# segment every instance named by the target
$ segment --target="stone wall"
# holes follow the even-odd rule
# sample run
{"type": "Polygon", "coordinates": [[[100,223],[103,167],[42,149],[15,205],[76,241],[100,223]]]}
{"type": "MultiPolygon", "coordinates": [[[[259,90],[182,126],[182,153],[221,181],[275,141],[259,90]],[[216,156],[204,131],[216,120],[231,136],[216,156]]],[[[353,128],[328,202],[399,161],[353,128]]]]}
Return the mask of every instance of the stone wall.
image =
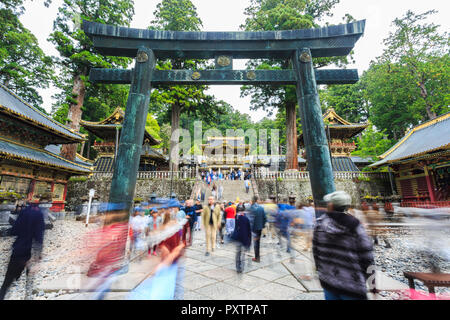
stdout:
{"type": "MultiPolygon", "coordinates": [[[[353,205],[359,205],[361,197],[367,195],[378,196],[376,195],[387,196],[393,195],[389,181],[378,179],[371,179],[371,181],[359,181],[335,179],[336,190],[343,190],[349,193],[353,200],[353,205]]],[[[278,193],[280,201],[284,201],[291,195],[295,195],[298,202],[307,200],[312,194],[310,182],[309,180],[283,180],[278,182],[278,193]]],[[[277,186],[275,180],[257,180],[258,192],[261,199],[266,199],[271,195],[275,195],[277,186]]]]}
{"type": "MultiPolygon", "coordinates": [[[[66,198],[66,211],[74,211],[77,206],[82,203],[82,197],[88,197],[89,191],[92,188],[96,190],[96,194],[99,198],[100,202],[106,202],[108,201],[111,182],[111,178],[105,178],[101,179],[89,179],[85,181],[69,181],[68,186],[68,190],[66,198]]],[[[155,193],[159,197],[169,197],[171,180],[165,179],[147,179],[145,180],[137,180],[135,194],[135,198],[141,198],[145,201],[148,201],[150,194],[155,193]]],[[[181,201],[190,197],[195,181],[194,179],[173,179],[173,190],[178,196],[181,201]]]]}

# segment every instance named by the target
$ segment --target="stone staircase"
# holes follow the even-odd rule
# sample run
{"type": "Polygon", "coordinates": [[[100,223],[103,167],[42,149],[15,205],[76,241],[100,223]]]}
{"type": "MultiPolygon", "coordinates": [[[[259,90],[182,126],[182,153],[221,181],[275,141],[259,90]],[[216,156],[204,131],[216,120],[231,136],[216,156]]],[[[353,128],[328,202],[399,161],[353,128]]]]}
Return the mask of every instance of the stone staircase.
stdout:
{"type": "MultiPolygon", "coordinates": [[[[236,201],[237,197],[241,201],[251,201],[254,194],[252,186],[251,186],[248,194],[246,193],[245,188],[245,184],[243,180],[225,180],[221,181],[214,181],[218,189],[221,184],[223,187],[223,193],[221,201],[236,201]]],[[[207,201],[208,197],[211,196],[212,191],[210,186],[209,189],[205,183],[206,193],[205,201],[207,201]]]]}

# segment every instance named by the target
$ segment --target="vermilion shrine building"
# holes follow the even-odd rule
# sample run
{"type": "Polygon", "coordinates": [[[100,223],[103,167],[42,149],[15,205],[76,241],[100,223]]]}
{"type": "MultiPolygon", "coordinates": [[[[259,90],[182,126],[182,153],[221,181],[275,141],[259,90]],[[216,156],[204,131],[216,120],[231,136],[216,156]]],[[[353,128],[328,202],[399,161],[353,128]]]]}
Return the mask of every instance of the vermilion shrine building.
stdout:
{"type": "Polygon", "coordinates": [[[84,137],[80,134],[75,132],[44,114],[21,99],[0,83],[0,191],[13,191],[22,195],[29,201],[37,201],[40,194],[51,194],[53,202],[52,212],[64,209],[68,181],[71,176],[82,175],[89,175],[91,171],[91,164],[85,159],[78,155],[75,161],[69,161],[59,155],[60,145],[67,144],[80,143],[84,141],[84,137]]]}

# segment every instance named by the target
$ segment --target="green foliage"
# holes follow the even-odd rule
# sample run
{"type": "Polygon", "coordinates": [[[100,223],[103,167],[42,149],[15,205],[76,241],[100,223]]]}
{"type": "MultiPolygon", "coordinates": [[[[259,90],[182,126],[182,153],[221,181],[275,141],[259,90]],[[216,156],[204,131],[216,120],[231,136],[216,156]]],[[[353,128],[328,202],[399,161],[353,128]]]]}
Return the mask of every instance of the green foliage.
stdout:
{"type": "Polygon", "coordinates": [[[84,182],[88,180],[88,178],[84,176],[74,176],[70,178],[69,181],[72,182],[84,182]]]}
{"type": "MultiPolygon", "coordinates": [[[[159,125],[155,118],[150,114],[148,114],[147,117],[146,121],[145,130],[151,134],[156,140],[161,140],[160,134],[160,130],[161,130],[159,125]]],[[[154,146],[154,148],[158,148],[161,146],[154,146]]]]}
{"type": "Polygon", "coordinates": [[[386,129],[390,138],[398,139],[402,137],[405,131],[415,125],[450,111],[449,105],[450,99],[448,88],[450,87],[449,40],[447,32],[440,34],[437,25],[426,23],[426,19],[436,11],[429,11],[420,15],[409,11],[403,17],[393,20],[395,30],[384,41],[386,48],[382,56],[372,63],[369,70],[364,74],[363,78],[367,86],[367,95],[371,104],[371,120],[381,130],[386,129]]]}
{"type": "Polygon", "coordinates": [[[82,110],[83,110],[83,119],[90,121],[97,121],[107,118],[118,106],[125,110],[129,91],[129,85],[120,85],[106,84],[100,85],[94,84],[96,85],[88,85],[87,91],[82,110]]]}
{"type": "MultiPolygon", "coordinates": [[[[149,111],[156,116],[161,123],[170,122],[172,110],[175,106],[179,109],[181,116],[186,115],[190,119],[201,119],[210,122],[218,122],[219,117],[222,113],[223,105],[212,96],[206,94],[207,86],[172,86],[167,88],[158,88],[153,91],[151,97],[149,111]]],[[[202,26],[202,22],[197,13],[196,8],[190,0],[163,0],[158,4],[154,15],[155,19],[151,23],[150,29],[157,30],[184,31],[199,31],[202,26]]],[[[207,68],[206,62],[202,60],[195,60],[169,59],[171,60],[158,61],[157,69],[162,70],[180,69],[191,70],[201,70],[207,68]]]]}
{"type": "Polygon", "coordinates": [[[362,123],[367,121],[370,116],[370,105],[365,93],[365,81],[359,81],[358,83],[350,85],[329,85],[326,90],[321,90],[320,95],[323,111],[329,108],[334,108],[335,112],[348,121],[354,123],[362,123]]]}
{"type": "Polygon", "coordinates": [[[77,98],[82,99],[83,107],[83,120],[97,121],[107,116],[118,106],[125,106],[128,92],[127,87],[119,85],[108,85],[90,84],[87,79],[91,68],[126,68],[132,60],[128,58],[103,56],[94,51],[92,42],[81,29],[82,20],[91,21],[108,24],[129,26],[134,14],[134,2],[130,0],[83,0],[77,1],[63,0],[54,23],[54,29],[49,38],[59,52],[58,64],[60,68],[60,74],[54,84],[62,91],[54,96],[57,101],[53,107],[52,113],[55,119],[64,120],[67,116],[70,106],[77,105],[77,98]],[[84,97],[78,96],[84,89],[74,88],[74,81],[77,77],[81,78],[86,93],[84,97]]]}
{"type": "Polygon", "coordinates": [[[12,202],[18,200],[20,200],[26,198],[26,195],[21,194],[17,193],[13,190],[5,191],[1,191],[0,189],[0,203],[5,203],[12,202]]]}
{"type": "Polygon", "coordinates": [[[184,31],[200,31],[200,27],[203,26],[200,18],[198,17],[197,10],[190,0],[163,0],[158,4],[154,15],[155,19],[151,22],[152,26],[152,29],[159,30],[184,31]]]}
{"type": "MultiPolygon", "coordinates": [[[[264,31],[306,29],[318,27],[318,23],[323,17],[332,15],[331,10],[340,0],[327,0],[323,1],[307,0],[252,0],[249,7],[246,8],[245,14],[247,17],[245,22],[240,28],[246,31],[264,31]]],[[[273,86],[241,86],[241,97],[251,96],[251,110],[262,110],[268,113],[269,116],[273,114],[276,109],[280,112],[288,106],[297,106],[296,86],[281,86],[277,87],[273,86]]],[[[249,69],[261,69],[268,70],[291,69],[292,67],[289,59],[287,60],[250,60],[246,67],[249,69]]],[[[347,57],[339,57],[335,58],[317,58],[313,60],[316,67],[322,67],[332,63],[339,65],[344,65],[348,63],[347,57]]],[[[276,119],[283,123],[280,136],[281,144],[286,143],[286,116],[283,120],[280,113],[276,119]]],[[[296,126],[299,132],[301,129],[299,120],[296,126]]]]}
{"type": "MultiPolygon", "coordinates": [[[[326,90],[321,92],[321,99],[326,107],[334,107],[337,113],[351,122],[361,122],[369,119],[380,132],[386,132],[387,138],[393,140],[391,144],[397,141],[412,127],[418,124],[450,111],[450,94],[448,89],[450,85],[450,76],[449,39],[447,33],[439,33],[439,26],[425,22],[436,11],[429,11],[422,14],[416,14],[408,10],[404,16],[393,21],[394,29],[384,41],[385,48],[383,54],[371,63],[370,67],[362,76],[358,84],[342,86],[328,86],[326,90]]],[[[374,146],[374,149],[383,150],[385,147],[374,146]]]]}
{"type": "Polygon", "coordinates": [[[368,177],[362,174],[360,174],[357,179],[359,181],[366,182],[370,182],[371,179],[368,177]]]}
{"type": "Polygon", "coordinates": [[[52,59],[44,54],[40,47],[36,38],[19,20],[19,14],[24,10],[14,6],[21,6],[23,1],[11,1],[0,1],[0,82],[2,83],[23,99],[45,113],[45,110],[40,107],[42,103],[42,99],[37,90],[39,88],[47,88],[52,78],[52,59]]]}
{"type": "Polygon", "coordinates": [[[160,128],[160,135],[162,142],[162,143],[160,146],[163,150],[164,153],[167,153],[168,149],[169,151],[171,132],[171,127],[169,123],[164,123],[160,128]]]}
{"type": "MultiPolygon", "coordinates": [[[[5,9],[11,10],[16,14],[21,14],[25,11],[24,4],[25,0],[0,0],[0,10],[5,9]]],[[[47,7],[51,4],[52,0],[46,0],[42,1],[45,6],[47,7]]]]}
{"type": "Polygon", "coordinates": [[[384,153],[388,150],[393,146],[393,142],[388,138],[385,131],[380,132],[375,129],[371,122],[369,126],[357,140],[357,150],[352,153],[353,156],[358,156],[364,158],[370,158],[374,161],[376,161],[378,156],[384,153]]]}

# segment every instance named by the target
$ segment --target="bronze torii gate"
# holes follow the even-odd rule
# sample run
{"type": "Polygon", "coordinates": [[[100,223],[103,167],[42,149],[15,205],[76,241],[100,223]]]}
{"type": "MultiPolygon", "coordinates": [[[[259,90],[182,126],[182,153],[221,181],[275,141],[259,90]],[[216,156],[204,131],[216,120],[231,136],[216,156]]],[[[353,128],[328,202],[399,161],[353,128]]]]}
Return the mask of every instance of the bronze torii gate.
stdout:
{"type": "Polygon", "coordinates": [[[314,70],[312,61],[313,57],[345,56],[350,53],[356,42],[364,34],[365,20],[347,24],[314,29],[261,32],[187,32],[155,31],[106,25],[84,21],[83,30],[92,40],[97,51],[104,55],[132,57],[136,58],[134,70],[102,69],[92,69],[89,81],[100,83],[131,84],[121,138],[112,181],[109,202],[113,204],[125,204],[125,209],[129,211],[132,205],[150,95],[151,87],[157,85],[246,84],[296,85],[306,151],[309,163],[311,186],[315,202],[320,204],[324,195],[335,191],[334,180],[330,156],[316,84],[350,84],[359,81],[357,70],[314,70]],[[162,71],[154,69],[157,58],[215,59],[217,69],[204,71],[178,70],[162,71]],[[233,59],[255,59],[259,58],[292,59],[294,70],[233,70],[233,59]]]}

